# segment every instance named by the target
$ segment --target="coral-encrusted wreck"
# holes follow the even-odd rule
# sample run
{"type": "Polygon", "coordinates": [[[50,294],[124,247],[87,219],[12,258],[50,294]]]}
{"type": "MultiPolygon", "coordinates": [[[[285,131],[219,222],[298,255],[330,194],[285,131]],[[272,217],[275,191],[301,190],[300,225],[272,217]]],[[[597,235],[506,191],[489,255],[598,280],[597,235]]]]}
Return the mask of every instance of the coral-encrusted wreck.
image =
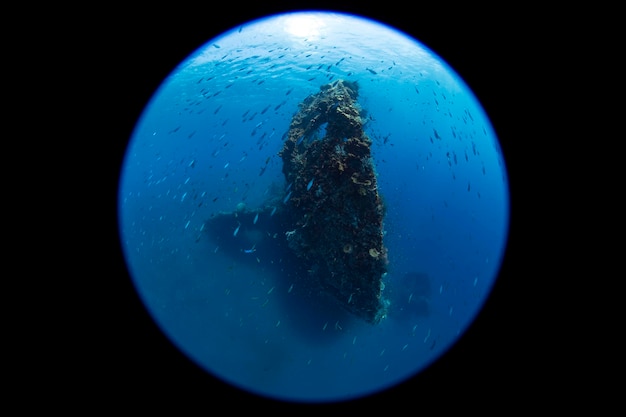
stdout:
{"type": "Polygon", "coordinates": [[[325,291],[333,295],[345,308],[369,322],[377,323],[384,314],[384,304],[381,299],[382,281],[387,265],[387,250],[383,243],[383,231],[384,205],[378,192],[376,175],[370,151],[371,141],[364,132],[358,102],[358,84],[339,80],[331,84],[323,85],[320,92],[305,99],[292,120],[284,146],[280,152],[283,162],[283,171],[289,188],[287,204],[296,222],[286,236],[291,249],[310,266],[310,275],[325,291]]]}
{"type": "Polygon", "coordinates": [[[233,242],[246,236],[257,236],[259,240],[243,242],[249,246],[253,246],[259,255],[280,254],[273,263],[283,265],[287,263],[295,265],[290,271],[297,271],[299,283],[308,288],[308,293],[329,296],[348,311],[370,323],[377,323],[385,316],[387,303],[382,296],[387,268],[387,250],[383,243],[383,222],[385,209],[378,191],[376,175],[370,149],[372,142],[364,132],[360,106],[357,102],[358,85],[353,82],[339,80],[323,86],[317,94],[308,96],[299,106],[298,112],[294,115],[279,154],[283,162],[282,171],[287,182],[282,195],[274,196],[261,208],[254,210],[241,209],[231,213],[222,213],[209,220],[207,230],[215,235],[221,246],[241,251],[233,242]],[[267,229],[261,233],[256,233],[260,223],[267,229]],[[232,236],[235,227],[239,233],[239,238],[232,236]],[[286,262],[285,257],[292,257],[293,261],[286,262]]]}

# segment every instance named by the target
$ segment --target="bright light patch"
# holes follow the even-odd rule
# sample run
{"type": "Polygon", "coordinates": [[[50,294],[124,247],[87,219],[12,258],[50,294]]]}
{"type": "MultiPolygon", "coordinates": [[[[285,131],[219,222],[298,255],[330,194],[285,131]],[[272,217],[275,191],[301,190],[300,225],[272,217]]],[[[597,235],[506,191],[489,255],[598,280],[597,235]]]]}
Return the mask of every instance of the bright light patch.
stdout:
{"type": "Polygon", "coordinates": [[[296,15],[291,15],[286,17],[285,24],[285,31],[295,36],[305,38],[318,37],[320,34],[320,30],[324,25],[323,21],[316,16],[303,14],[296,15]]]}

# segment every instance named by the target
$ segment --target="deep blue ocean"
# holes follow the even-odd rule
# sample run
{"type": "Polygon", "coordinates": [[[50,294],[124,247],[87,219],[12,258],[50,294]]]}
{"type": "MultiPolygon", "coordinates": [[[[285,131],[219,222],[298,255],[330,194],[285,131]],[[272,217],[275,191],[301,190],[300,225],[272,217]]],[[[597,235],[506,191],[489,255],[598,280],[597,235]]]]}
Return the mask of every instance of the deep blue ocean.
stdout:
{"type": "MultiPolygon", "coordinates": [[[[243,390],[273,398],[301,401],[322,401],[358,397],[401,383],[438,358],[456,341],[480,311],[497,276],[506,243],[509,218],[509,199],[506,170],[494,131],[486,114],[463,79],[426,47],[389,28],[343,15],[313,16],[308,24],[284,18],[247,23],[205,44],[165,79],[138,121],[126,154],[119,189],[120,237],[133,281],[146,307],[165,335],[183,352],[207,372],[243,390]],[[380,193],[387,207],[384,240],[389,252],[389,273],[384,279],[391,303],[406,305],[402,314],[390,314],[375,326],[334,308],[298,308],[302,304],[288,279],[255,253],[227,253],[205,229],[207,219],[220,212],[233,212],[241,202],[250,209],[261,206],[276,193],[283,193],[286,186],[279,150],[299,103],[322,86],[339,79],[359,82],[359,102],[364,111],[365,131],[371,140],[380,193]]],[[[271,245],[271,240],[263,236],[263,218],[259,218],[257,234],[255,243],[271,245]]]]}

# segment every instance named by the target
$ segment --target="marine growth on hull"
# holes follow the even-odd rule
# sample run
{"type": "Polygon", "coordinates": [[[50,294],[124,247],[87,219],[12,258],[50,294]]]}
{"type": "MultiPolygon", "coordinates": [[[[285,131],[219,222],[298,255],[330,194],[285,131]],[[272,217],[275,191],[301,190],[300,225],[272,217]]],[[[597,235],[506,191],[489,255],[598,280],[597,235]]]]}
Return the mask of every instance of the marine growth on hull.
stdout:
{"type": "Polygon", "coordinates": [[[376,174],[371,154],[371,141],[364,132],[358,98],[358,83],[341,80],[321,86],[319,93],[304,98],[291,122],[279,155],[283,162],[282,170],[287,184],[282,195],[273,197],[259,209],[252,210],[244,209],[229,213],[221,213],[209,219],[207,229],[222,245],[236,240],[238,232],[243,235],[258,227],[259,214],[266,220],[262,223],[269,229],[260,234],[275,237],[256,245],[255,250],[282,255],[274,263],[297,265],[291,269],[297,272],[299,282],[305,284],[310,293],[332,298],[347,311],[373,324],[378,323],[385,316],[387,302],[382,298],[383,279],[387,271],[387,250],[383,243],[383,224],[385,209],[378,191],[376,174]],[[294,258],[292,262],[287,262],[286,257],[294,258]]]}
{"type": "Polygon", "coordinates": [[[382,280],[387,268],[387,250],[383,243],[384,205],[378,192],[376,175],[371,154],[371,141],[364,132],[358,104],[358,84],[339,80],[321,87],[320,92],[305,99],[292,119],[285,143],[280,153],[288,189],[285,199],[295,221],[286,235],[289,247],[310,266],[310,278],[338,300],[346,309],[369,322],[376,323],[384,316],[384,303],[381,298],[382,280]]]}

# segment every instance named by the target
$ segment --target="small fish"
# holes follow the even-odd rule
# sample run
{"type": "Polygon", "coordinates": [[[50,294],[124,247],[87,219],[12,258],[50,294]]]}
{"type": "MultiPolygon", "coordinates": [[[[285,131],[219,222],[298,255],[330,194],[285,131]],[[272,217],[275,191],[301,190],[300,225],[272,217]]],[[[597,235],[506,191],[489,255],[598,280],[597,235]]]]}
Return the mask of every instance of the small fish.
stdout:
{"type": "Polygon", "coordinates": [[[253,223],[254,224],[256,224],[258,220],[259,214],[257,213],[254,218],[253,223]]]}
{"type": "Polygon", "coordinates": [[[288,290],[288,294],[289,292],[290,294],[293,289],[293,285],[294,286],[292,283],[288,290]]]}
{"type": "Polygon", "coordinates": [[[270,215],[270,217],[274,215],[275,213],[277,208],[275,207],[274,207],[271,212],[270,215]]]}
{"type": "Polygon", "coordinates": [[[375,75],[377,74],[377,72],[371,69],[367,68],[366,69],[366,70],[375,75]]]}
{"type": "Polygon", "coordinates": [[[269,295],[272,293],[275,287],[273,287],[269,289],[267,293],[269,295]]]}
{"type": "Polygon", "coordinates": [[[236,237],[239,231],[240,227],[241,224],[239,222],[239,224],[235,230],[234,229],[233,236],[236,237]]]}
{"type": "Polygon", "coordinates": [[[256,250],[255,245],[253,245],[252,248],[248,249],[244,249],[243,252],[248,254],[250,253],[254,253],[256,250]]]}
{"type": "Polygon", "coordinates": [[[311,179],[307,185],[307,191],[311,189],[312,185],[313,185],[314,179],[311,179]]]}
{"type": "Polygon", "coordinates": [[[408,303],[410,303],[412,299],[413,293],[410,293],[408,300],[408,303]]]}
{"type": "Polygon", "coordinates": [[[187,194],[187,192],[186,192],[182,195],[181,200],[181,202],[183,202],[187,194]]]}
{"type": "Polygon", "coordinates": [[[290,190],[289,192],[283,200],[283,203],[287,203],[287,202],[291,196],[292,192],[290,190]]]}
{"type": "Polygon", "coordinates": [[[329,322],[326,322],[323,327],[323,331],[325,331],[327,327],[328,323],[329,322]]]}
{"type": "Polygon", "coordinates": [[[188,220],[185,226],[185,229],[187,229],[190,223],[190,219],[189,222],[188,220]]]}

